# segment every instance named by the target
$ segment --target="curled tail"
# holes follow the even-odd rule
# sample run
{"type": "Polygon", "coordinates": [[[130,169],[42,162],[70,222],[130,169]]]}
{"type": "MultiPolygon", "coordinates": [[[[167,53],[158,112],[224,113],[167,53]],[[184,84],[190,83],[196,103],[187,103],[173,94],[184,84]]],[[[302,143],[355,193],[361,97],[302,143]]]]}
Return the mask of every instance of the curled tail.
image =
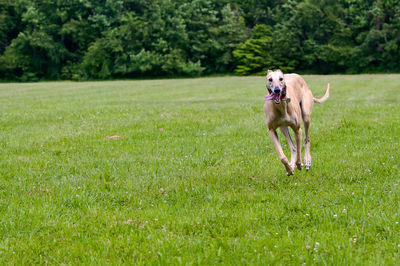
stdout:
{"type": "Polygon", "coordinates": [[[322,103],[326,101],[329,97],[330,89],[330,85],[328,82],[327,89],[324,96],[321,98],[320,99],[313,97],[313,101],[317,103],[322,103]]]}

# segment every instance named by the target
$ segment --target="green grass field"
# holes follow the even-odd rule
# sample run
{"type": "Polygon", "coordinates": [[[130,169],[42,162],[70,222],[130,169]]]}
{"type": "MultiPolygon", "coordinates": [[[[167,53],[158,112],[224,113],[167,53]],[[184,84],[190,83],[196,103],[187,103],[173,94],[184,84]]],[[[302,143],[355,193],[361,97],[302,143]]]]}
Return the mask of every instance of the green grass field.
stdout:
{"type": "MultiPolygon", "coordinates": [[[[288,178],[268,135],[262,108],[266,92],[264,77],[226,77],[193,79],[99,82],[61,82],[0,84],[0,264],[164,264],[314,264],[397,264],[400,260],[400,174],[399,164],[400,75],[370,75],[348,76],[304,76],[316,97],[322,96],[329,81],[331,85],[331,98],[322,105],[314,105],[311,126],[311,142],[312,168],[309,172],[295,170],[295,175],[288,178]]],[[[288,146],[280,134],[285,151],[289,155],[288,146]]]]}

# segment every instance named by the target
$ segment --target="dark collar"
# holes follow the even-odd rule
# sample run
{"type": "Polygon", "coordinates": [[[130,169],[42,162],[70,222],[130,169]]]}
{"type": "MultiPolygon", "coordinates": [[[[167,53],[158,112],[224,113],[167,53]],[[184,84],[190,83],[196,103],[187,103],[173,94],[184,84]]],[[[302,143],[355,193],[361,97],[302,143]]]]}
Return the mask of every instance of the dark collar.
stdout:
{"type": "Polygon", "coordinates": [[[282,90],[281,96],[281,100],[282,99],[286,96],[287,90],[286,83],[282,90]]]}

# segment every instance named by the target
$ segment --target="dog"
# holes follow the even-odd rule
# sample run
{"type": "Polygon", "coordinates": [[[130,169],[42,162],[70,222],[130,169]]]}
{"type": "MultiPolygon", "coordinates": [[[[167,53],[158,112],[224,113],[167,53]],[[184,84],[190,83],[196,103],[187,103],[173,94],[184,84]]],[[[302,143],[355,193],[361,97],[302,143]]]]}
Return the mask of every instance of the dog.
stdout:
{"type": "Polygon", "coordinates": [[[295,166],[300,170],[302,169],[301,156],[301,140],[302,136],[301,121],[303,119],[305,135],[305,147],[304,164],[307,171],[311,166],[310,143],[309,129],[310,127],[310,118],[314,102],[317,103],[323,103],[328,99],[330,91],[330,84],[328,83],[325,95],[321,99],[314,98],[311,91],[302,77],[297,74],[285,74],[279,69],[275,71],[268,70],[266,77],[266,86],[268,90],[268,94],[265,98],[264,111],[269,134],[277,152],[280,160],[285,167],[288,176],[293,175],[295,166]],[[290,147],[291,157],[290,164],[284,153],[280,144],[276,130],[279,127],[290,147]],[[291,138],[288,127],[292,128],[295,134],[296,147],[291,138]]]}

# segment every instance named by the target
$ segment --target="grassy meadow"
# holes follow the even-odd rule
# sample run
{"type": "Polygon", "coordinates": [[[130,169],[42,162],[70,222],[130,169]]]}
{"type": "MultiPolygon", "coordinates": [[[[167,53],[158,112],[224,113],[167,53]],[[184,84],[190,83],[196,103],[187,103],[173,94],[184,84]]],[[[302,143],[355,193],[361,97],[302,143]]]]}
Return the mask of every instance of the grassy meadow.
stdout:
{"type": "MultiPolygon", "coordinates": [[[[323,104],[314,106],[310,131],[312,166],[309,172],[296,170],[294,176],[288,177],[268,135],[262,108],[266,92],[264,77],[232,77],[131,81],[12,83],[0,83],[0,264],[163,264],[304,264],[397,264],[400,260],[400,172],[399,165],[400,75],[334,75],[330,76],[304,76],[316,98],[324,94],[327,83],[331,82],[331,97],[323,104]]],[[[279,132],[287,156],[289,146],[279,132]]]]}

